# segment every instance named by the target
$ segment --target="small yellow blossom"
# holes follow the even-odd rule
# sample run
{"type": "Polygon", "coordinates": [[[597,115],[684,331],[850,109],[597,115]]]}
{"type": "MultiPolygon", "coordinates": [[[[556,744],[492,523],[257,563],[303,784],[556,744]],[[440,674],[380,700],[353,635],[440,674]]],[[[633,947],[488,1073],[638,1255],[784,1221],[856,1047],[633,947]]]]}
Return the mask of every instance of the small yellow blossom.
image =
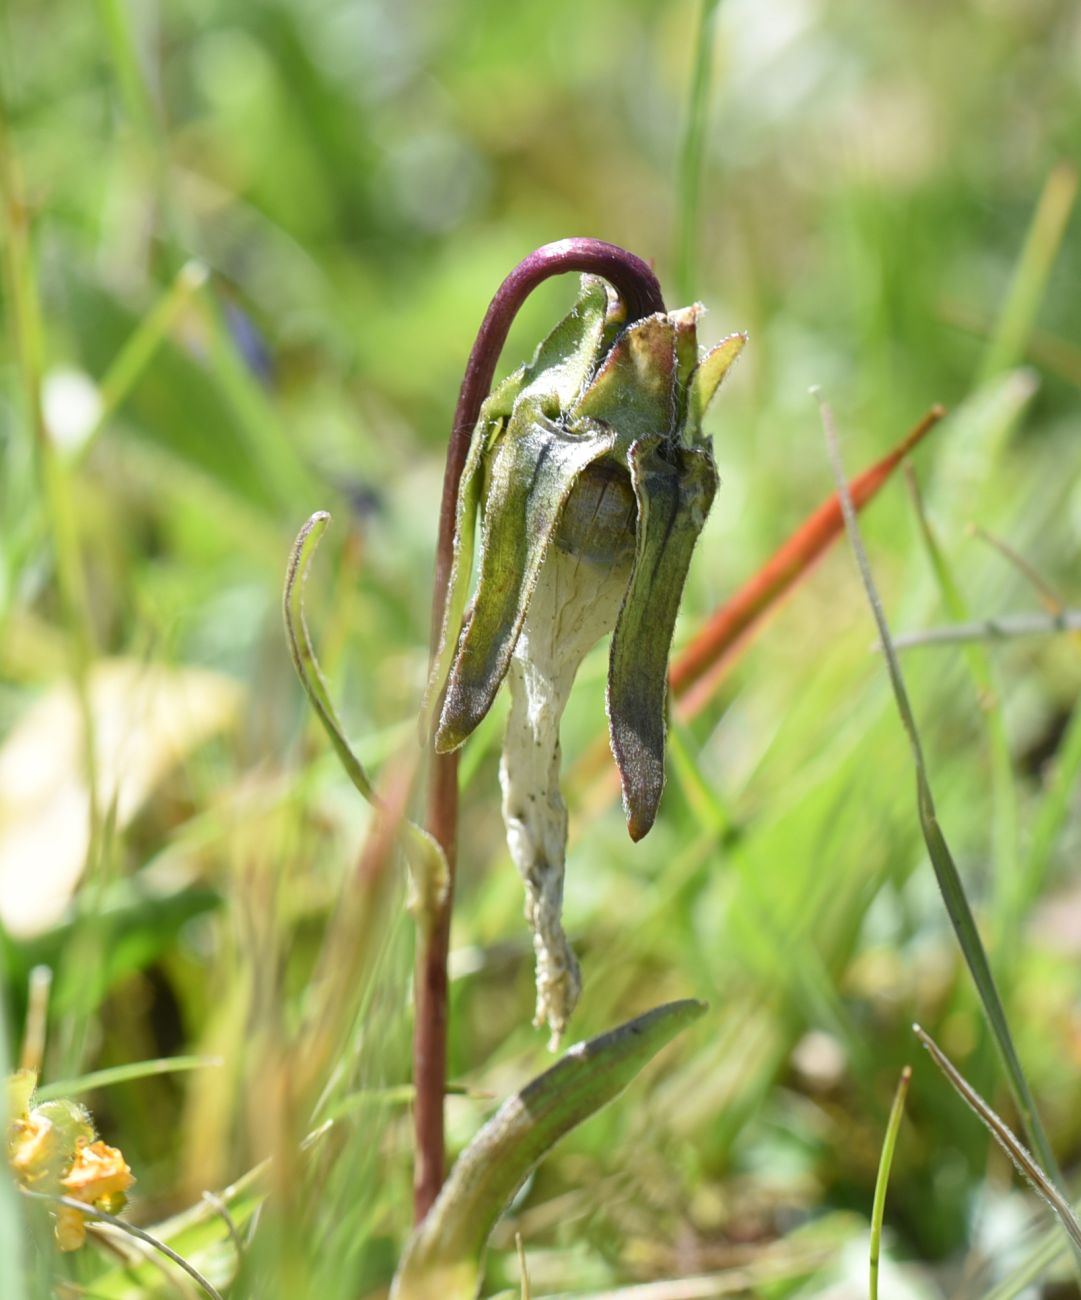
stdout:
{"type": "MultiPolygon", "coordinates": [[[[49,1101],[31,1109],[31,1095],[37,1078],[25,1071],[8,1078],[9,1121],[7,1151],[9,1164],[18,1183],[31,1191],[67,1196],[106,1213],[116,1213],[126,1204],[126,1191],[135,1180],[120,1151],[97,1139],[87,1109],[71,1101],[49,1101]]],[[[56,1210],[56,1241],[62,1251],[75,1251],[85,1243],[85,1214],[63,1205],[56,1210]]]]}
{"type": "MultiPolygon", "coordinates": [[[[128,1165],[120,1151],[99,1140],[78,1146],[73,1164],[60,1183],[63,1194],[107,1213],[116,1214],[126,1203],[126,1191],[135,1181],[128,1165]]],[[[56,1242],[62,1251],[73,1251],[82,1246],[85,1238],[85,1217],[71,1207],[63,1206],[58,1209],[56,1228],[56,1242]]]]}

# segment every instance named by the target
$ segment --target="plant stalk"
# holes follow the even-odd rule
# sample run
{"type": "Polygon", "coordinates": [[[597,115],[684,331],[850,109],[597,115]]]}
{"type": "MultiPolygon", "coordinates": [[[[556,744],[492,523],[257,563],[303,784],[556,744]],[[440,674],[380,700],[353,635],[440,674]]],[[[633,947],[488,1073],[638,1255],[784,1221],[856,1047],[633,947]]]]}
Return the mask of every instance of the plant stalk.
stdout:
{"type": "MultiPolygon", "coordinates": [[[[433,588],[431,652],[434,660],[440,638],[451,572],[459,486],[480,407],[490,390],[498,360],[514,317],[531,291],[550,276],[571,272],[593,273],[609,281],[626,306],[628,323],[666,309],[658,280],[647,263],[620,247],[594,239],[572,238],[545,245],[531,253],[508,275],[491,301],[470,353],[458,399],[446,460],[433,588]]],[[[415,985],[415,1022],[414,1026],[415,1144],[414,1209],[416,1222],[423,1220],[442,1186],[444,1169],[444,1095],[446,1090],[447,966],[455,876],[458,811],[458,754],[436,754],[433,749],[428,763],[427,828],[443,849],[450,875],[445,900],[419,924],[415,985]]]]}

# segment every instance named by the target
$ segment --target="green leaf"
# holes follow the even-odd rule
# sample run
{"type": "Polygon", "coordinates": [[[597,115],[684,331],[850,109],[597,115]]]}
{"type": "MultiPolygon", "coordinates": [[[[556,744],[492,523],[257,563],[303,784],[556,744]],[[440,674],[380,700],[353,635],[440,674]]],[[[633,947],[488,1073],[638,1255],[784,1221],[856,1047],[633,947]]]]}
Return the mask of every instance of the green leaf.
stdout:
{"type": "Polygon", "coordinates": [[[646,834],[655,819],[664,780],[665,711],[668,655],[690,558],[718,486],[712,456],[706,451],[669,447],[658,438],[635,442],[629,456],[638,509],[635,563],[612,639],[608,687],[608,709],[612,747],[620,772],[629,833],[636,842],[646,834]]]}
{"type": "Polygon", "coordinates": [[[408,1243],[392,1288],[392,1300],[469,1300],[477,1294],[486,1245],[494,1224],[533,1167],[561,1137],[617,1096],[665,1044],[705,1012],[705,1005],[692,999],[662,1005],[602,1036],[572,1047],[554,1066],[505,1103],[460,1156],[434,1206],[408,1243]]]}

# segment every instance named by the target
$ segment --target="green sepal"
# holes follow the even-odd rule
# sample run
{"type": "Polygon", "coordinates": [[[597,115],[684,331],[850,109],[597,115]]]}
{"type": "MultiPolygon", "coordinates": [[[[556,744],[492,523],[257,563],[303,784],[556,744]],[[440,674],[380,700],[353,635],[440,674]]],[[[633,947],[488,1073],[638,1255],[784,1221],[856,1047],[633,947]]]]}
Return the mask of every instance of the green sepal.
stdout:
{"type": "Polygon", "coordinates": [[[654,822],[664,782],[665,713],[668,657],[680,600],[693,549],[719,484],[710,450],[675,447],[655,437],[633,443],[628,456],[638,509],[635,561],[611,642],[607,699],[611,744],[620,773],[628,830],[633,841],[643,838],[654,822]]]}
{"type": "Polygon", "coordinates": [[[582,435],[569,434],[544,415],[535,399],[522,397],[516,405],[515,412],[495,453],[485,496],[479,575],[476,591],[451,667],[435,744],[440,753],[459,747],[487,713],[508,667],[543,560],[566,499],[582,471],[612,448],[616,435],[605,430],[582,435]]]}
{"type": "Polygon", "coordinates": [[[747,340],[746,333],[736,333],[726,337],[707,353],[691,376],[687,417],[689,426],[694,430],[698,428],[707,408],[732,365],[741,352],[747,340]]]}
{"type": "Polygon", "coordinates": [[[570,413],[571,424],[597,421],[619,431],[619,445],[625,449],[636,439],[670,434],[675,424],[675,332],[670,316],[654,315],[635,322],[620,335],[592,381],[570,413]]]}
{"type": "Polygon", "coordinates": [[[697,343],[697,322],[704,309],[699,303],[668,314],[674,328],[675,375],[675,429],[683,429],[687,420],[691,378],[699,363],[699,351],[697,343]]]}

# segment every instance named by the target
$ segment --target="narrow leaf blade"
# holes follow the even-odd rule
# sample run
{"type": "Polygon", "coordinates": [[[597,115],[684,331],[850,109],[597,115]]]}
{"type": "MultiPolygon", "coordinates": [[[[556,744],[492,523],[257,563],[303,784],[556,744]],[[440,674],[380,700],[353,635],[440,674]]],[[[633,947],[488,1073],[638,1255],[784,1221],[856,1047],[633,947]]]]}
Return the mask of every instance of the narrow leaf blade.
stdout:
{"type": "Polygon", "coordinates": [[[690,999],[662,1005],[606,1034],[572,1047],[555,1065],[506,1102],[461,1154],[434,1206],[408,1243],[392,1288],[392,1300],[469,1300],[477,1294],[486,1244],[494,1224],[535,1164],[568,1132],[616,1097],[663,1046],[705,1012],[704,1004],[690,999]]]}

